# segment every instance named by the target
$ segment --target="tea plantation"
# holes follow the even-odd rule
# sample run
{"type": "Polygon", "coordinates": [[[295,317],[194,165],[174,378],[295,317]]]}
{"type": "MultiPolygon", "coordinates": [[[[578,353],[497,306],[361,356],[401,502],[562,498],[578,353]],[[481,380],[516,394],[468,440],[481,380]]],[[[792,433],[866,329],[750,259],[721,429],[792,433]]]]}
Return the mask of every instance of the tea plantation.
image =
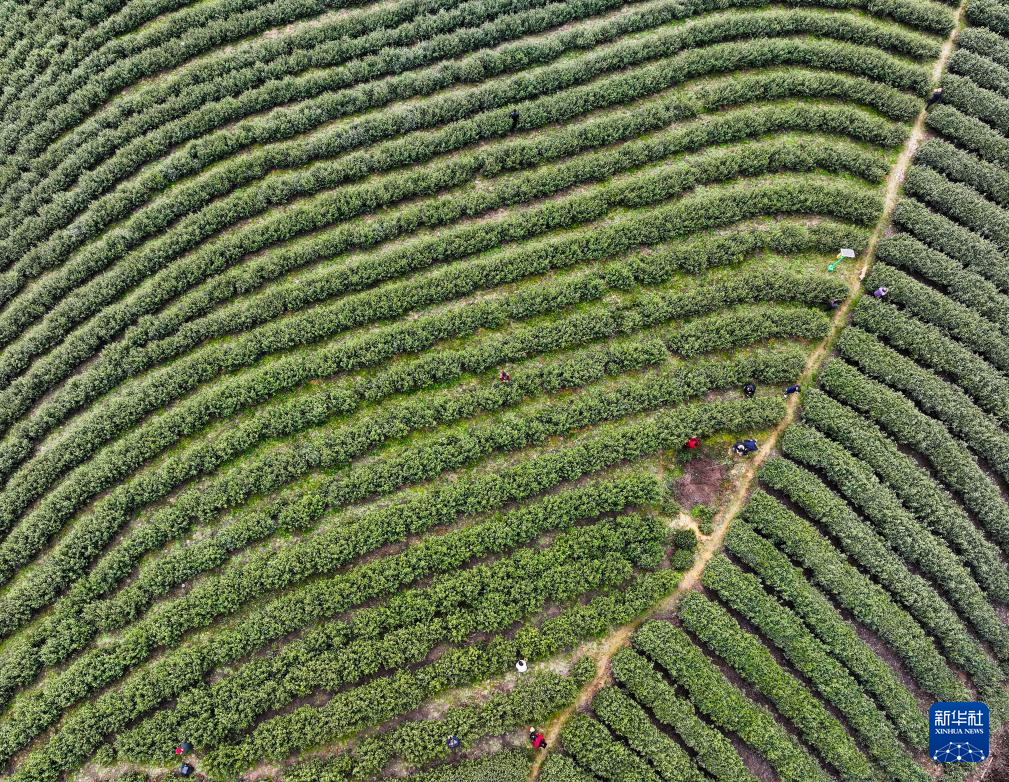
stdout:
{"type": "Polygon", "coordinates": [[[1009,3],[989,0],[793,0],[780,4],[724,0],[2,0],[0,32],[0,777],[17,782],[192,779],[344,782],[408,777],[419,782],[653,782],[967,779],[978,764],[937,764],[928,757],[928,707],[935,701],[986,701],[995,728],[1009,718],[1009,3]]]}

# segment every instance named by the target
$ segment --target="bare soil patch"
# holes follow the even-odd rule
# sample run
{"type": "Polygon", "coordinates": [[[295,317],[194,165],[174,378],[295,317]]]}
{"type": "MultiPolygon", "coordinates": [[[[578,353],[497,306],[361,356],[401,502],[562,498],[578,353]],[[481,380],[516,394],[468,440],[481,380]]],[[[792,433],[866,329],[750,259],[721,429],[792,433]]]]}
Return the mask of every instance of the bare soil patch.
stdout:
{"type": "Polygon", "coordinates": [[[682,507],[688,509],[698,504],[713,505],[721,492],[727,473],[727,469],[723,464],[708,456],[701,455],[686,462],[683,466],[684,475],[674,483],[674,495],[682,507]]]}

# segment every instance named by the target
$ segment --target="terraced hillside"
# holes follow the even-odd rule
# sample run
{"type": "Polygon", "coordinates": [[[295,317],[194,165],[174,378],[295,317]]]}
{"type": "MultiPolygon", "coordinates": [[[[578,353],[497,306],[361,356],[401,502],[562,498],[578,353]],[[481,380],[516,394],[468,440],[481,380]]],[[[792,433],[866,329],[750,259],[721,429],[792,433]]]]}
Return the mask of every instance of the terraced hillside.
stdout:
{"type": "MultiPolygon", "coordinates": [[[[16,782],[162,773],[183,740],[195,746],[184,758],[213,779],[353,780],[411,773],[428,782],[526,779],[544,758],[521,749],[529,723],[564,726],[542,778],[666,779],[742,773],[743,761],[716,715],[698,716],[630,649],[613,658],[616,681],[592,702],[597,717],[562,718],[599,684],[592,641],[639,621],[676,590],[697,546],[691,519],[749,483],[745,463],[730,468],[729,444],[746,435],[765,442],[796,409],[780,390],[815,370],[859,283],[856,261],[826,270],[840,246],[874,255],[889,177],[919,117],[959,10],[932,0],[835,1],[765,5],[727,0],[409,0],[368,4],[281,0],[37,0],[0,5],[0,638],[0,764],[16,782]],[[703,469],[716,476],[702,503],[681,491],[703,469]],[[600,756],[632,765],[600,768],[600,756]]],[[[908,233],[883,240],[868,284],[892,287],[885,302],[861,301],[804,414],[728,542],[704,574],[705,593],[676,603],[688,635],[647,624],[634,646],[664,665],[659,650],[680,642],[709,686],[732,690],[698,647],[749,650],[732,618],[748,609],[727,585],[756,583],[739,565],[748,534],[775,550],[761,516],[790,523],[809,490],[816,524],[836,523],[873,575],[841,579],[872,591],[898,642],[913,681],[874,653],[804,571],[786,569],[854,655],[831,663],[813,636],[793,640],[847,686],[845,664],[873,681],[825,707],[754,640],[760,671],[789,689],[783,729],[744,694],[727,694],[758,722],[755,750],[782,779],[920,777],[918,696],[977,689],[1001,704],[1003,549],[1003,427],[1007,128],[1005,6],[979,1],[946,77],[946,100],[928,118],[942,136],[922,146],[893,217],[908,233]],[[933,446],[848,421],[860,414],[929,421],[968,444],[933,446]],[[879,466],[813,416],[817,410],[886,446],[879,466]],[[921,469],[908,447],[949,465],[921,469]]],[[[812,621],[766,603],[780,622],[812,621]]],[[[726,528],[703,540],[707,557],[726,528]]]]}
{"type": "MultiPolygon", "coordinates": [[[[967,6],[968,27],[959,34],[939,103],[927,115],[928,138],[918,149],[861,296],[815,386],[803,395],[801,421],[789,426],[780,441],[782,455],[765,463],[756,493],[728,529],[725,548],[704,569],[701,589],[685,594],[668,620],[647,623],[613,659],[611,684],[597,692],[590,713],[575,715],[561,729],[565,754],[548,758],[542,780],[643,779],[746,779],[771,771],[780,779],[929,779],[940,766],[927,759],[927,707],[937,701],[985,701],[995,727],[1009,716],[1006,684],[1009,601],[1009,417],[1009,338],[1009,6],[983,0],[967,6]]],[[[1004,734],[994,757],[984,763],[942,764],[950,778],[1003,779],[1008,770],[1004,734]]]]}

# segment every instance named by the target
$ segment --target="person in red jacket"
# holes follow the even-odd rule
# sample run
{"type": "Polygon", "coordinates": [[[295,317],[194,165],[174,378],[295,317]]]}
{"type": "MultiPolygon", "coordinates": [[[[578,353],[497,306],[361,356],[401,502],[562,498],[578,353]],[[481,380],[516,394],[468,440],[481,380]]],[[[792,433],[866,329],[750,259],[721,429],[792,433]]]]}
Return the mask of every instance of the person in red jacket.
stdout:
{"type": "Polygon", "coordinates": [[[686,444],[686,448],[690,449],[694,449],[698,448],[700,443],[699,438],[695,437],[691,437],[687,440],[686,444]]]}
{"type": "Polygon", "coordinates": [[[530,727],[529,732],[529,738],[532,745],[535,749],[545,749],[547,745],[544,734],[535,727],[530,727]]]}

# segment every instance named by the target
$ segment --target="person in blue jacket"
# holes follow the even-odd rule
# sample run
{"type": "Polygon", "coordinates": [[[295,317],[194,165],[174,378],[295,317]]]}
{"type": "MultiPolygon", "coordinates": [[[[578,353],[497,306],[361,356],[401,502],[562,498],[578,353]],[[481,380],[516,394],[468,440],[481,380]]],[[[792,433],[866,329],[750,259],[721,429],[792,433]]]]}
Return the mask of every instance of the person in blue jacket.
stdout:
{"type": "Polygon", "coordinates": [[[755,440],[751,439],[747,439],[735,444],[733,450],[737,455],[744,456],[757,451],[759,446],[755,440]]]}

